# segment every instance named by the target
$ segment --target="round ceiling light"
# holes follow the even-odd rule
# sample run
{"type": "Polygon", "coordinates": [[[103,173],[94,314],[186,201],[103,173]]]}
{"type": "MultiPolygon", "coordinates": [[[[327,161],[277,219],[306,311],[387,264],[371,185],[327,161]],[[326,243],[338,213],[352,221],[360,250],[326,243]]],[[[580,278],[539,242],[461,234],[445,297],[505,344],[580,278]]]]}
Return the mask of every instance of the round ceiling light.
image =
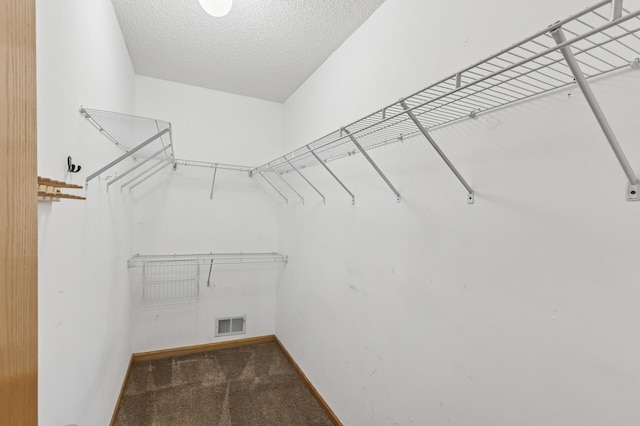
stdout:
{"type": "Polygon", "coordinates": [[[215,17],[222,17],[228,14],[232,7],[232,0],[199,0],[200,4],[205,11],[209,14],[215,17]]]}

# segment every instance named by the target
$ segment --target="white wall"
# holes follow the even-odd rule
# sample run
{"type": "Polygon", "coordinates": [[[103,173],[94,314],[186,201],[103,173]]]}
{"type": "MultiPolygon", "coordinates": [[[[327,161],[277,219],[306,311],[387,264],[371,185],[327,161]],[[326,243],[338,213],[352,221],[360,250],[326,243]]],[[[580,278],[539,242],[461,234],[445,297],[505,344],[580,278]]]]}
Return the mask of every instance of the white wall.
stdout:
{"type": "MultiPolygon", "coordinates": [[[[356,195],[356,205],[320,167],[306,169],[307,176],[328,196],[326,207],[314,202],[303,208],[281,208],[280,250],[291,256],[278,287],[276,333],[343,422],[348,425],[569,425],[635,425],[639,417],[640,374],[639,313],[635,303],[640,297],[637,272],[639,231],[637,224],[639,204],[623,201],[626,179],[579,92],[574,88],[432,132],[476,192],[476,205],[466,205],[466,192],[425,141],[417,137],[370,153],[404,196],[398,205],[393,195],[360,155],[329,163],[356,195]]],[[[388,0],[285,104],[285,147],[289,150],[377,109],[586,6],[579,1],[507,2],[388,0]]],[[[592,84],[636,172],[640,172],[637,116],[640,74],[632,70],[592,84]]],[[[300,182],[296,183],[311,200],[315,195],[300,182]]]]}
{"type": "Polygon", "coordinates": [[[182,84],[136,75],[136,114],[166,120],[172,123],[177,158],[182,158],[213,162],[254,166],[270,160],[280,154],[280,145],[282,137],[283,104],[182,84]]]}
{"type": "MultiPolygon", "coordinates": [[[[213,200],[210,196],[213,169],[179,166],[175,172],[170,169],[132,191],[135,213],[134,252],[144,254],[231,252],[272,252],[278,249],[278,210],[274,198],[262,188],[264,183],[250,179],[247,173],[218,170],[213,200]]],[[[282,104],[265,101],[139,76],[136,80],[136,114],[164,119],[172,122],[175,151],[178,158],[253,166],[279,155],[282,136],[282,104]]],[[[279,264],[254,266],[214,267],[212,274],[214,286],[206,287],[209,267],[201,267],[201,295],[198,304],[157,308],[141,307],[140,270],[131,270],[134,294],[133,347],[135,352],[200,344],[230,339],[214,337],[216,317],[247,315],[247,334],[233,337],[241,338],[275,333],[275,282],[283,266],[279,264]]]]}
{"type": "MultiPolygon", "coordinates": [[[[130,301],[126,262],[131,252],[132,224],[130,206],[119,194],[108,195],[104,190],[104,182],[96,180],[86,192],[87,201],[64,200],[59,203],[39,203],[39,420],[42,425],[80,424],[85,425],[103,425],[109,423],[131,354],[130,301]]],[[[79,114],[79,105],[133,113],[134,73],[110,0],[84,1],[66,0],[61,1],[37,1],[38,141],[38,171],[40,175],[83,185],[86,176],[122,153],[118,150],[79,114]],[[84,169],[78,174],[66,174],[67,154],[84,169]]],[[[86,191],[69,190],[80,195],[86,191]]]]}

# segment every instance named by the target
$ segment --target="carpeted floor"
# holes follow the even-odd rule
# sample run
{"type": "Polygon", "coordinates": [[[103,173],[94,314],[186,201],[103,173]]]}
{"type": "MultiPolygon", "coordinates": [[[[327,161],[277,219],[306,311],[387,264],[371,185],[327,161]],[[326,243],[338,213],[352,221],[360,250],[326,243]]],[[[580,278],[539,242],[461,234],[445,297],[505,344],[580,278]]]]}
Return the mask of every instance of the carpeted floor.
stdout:
{"type": "Polygon", "coordinates": [[[276,343],[271,342],[156,360],[135,362],[132,367],[115,422],[116,426],[170,426],[193,426],[197,425],[216,426],[272,426],[333,425],[330,420],[281,351],[276,343]]]}

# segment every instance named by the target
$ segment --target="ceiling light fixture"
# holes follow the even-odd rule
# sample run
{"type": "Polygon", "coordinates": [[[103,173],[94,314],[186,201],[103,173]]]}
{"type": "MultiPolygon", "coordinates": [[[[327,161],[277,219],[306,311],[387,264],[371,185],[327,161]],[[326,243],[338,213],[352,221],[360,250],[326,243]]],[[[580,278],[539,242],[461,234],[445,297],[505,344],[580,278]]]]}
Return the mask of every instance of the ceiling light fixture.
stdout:
{"type": "Polygon", "coordinates": [[[232,7],[232,0],[199,0],[200,4],[205,11],[209,14],[215,17],[222,17],[228,14],[232,7]]]}

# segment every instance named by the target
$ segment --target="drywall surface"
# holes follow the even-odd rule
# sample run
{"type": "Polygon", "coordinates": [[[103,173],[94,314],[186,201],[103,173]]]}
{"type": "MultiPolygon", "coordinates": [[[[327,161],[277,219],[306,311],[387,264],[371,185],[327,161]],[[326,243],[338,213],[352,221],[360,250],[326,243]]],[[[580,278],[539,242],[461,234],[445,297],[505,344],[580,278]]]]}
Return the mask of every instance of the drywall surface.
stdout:
{"type": "MultiPolygon", "coordinates": [[[[134,252],[142,254],[168,254],[247,252],[277,252],[278,224],[277,202],[263,188],[263,183],[245,173],[218,169],[212,195],[213,169],[179,165],[175,171],[169,168],[138,187],[131,193],[135,210],[134,252]]],[[[144,77],[136,77],[136,114],[165,119],[172,123],[176,157],[211,162],[257,164],[279,154],[282,128],[282,105],[275,103],[144,77]]],[[[130,269],[133,297],[133,349],[137,352],[230,340],[230,336],[215,338],[215,318],[247,315],[246,334],[232,337],[237,338],[273,334],[275,329],[275,284],[284,264],[199,266],[200,286],[199,302],[158,307],[142,306],[142,268],[130,269]]],[[[181,273],[178,266],[162,266],[163,270],[156,270],[153,274],[181,273]]]]}
{"type": "MultiPolygon", "coordinates": [[[[432,132],[433,136],[477,193],[475,205],[466,205],[466,191],[428,145],[418,137],[371,151],[371,155],[402,195],[401,204],[362,156],[351,156],[328,164],[355,194],[356,204],[321,167],[304,169],[308,177],[328,197],[326,206],[295,176],[288,177],[307,198],[306,205],[281,206],[280,249],[291,256],[278,286],[276,332],[303,370],[345,424],[362,425],[635,425],[640,415],[639,323],[638,249],[640,204],[624,201],[626,179],[579,90],[571,88],[432,132]]],[[[388,0],[285,104],[285,148],[292,149],[418,89],[585,6],[578,1],[522,3],[495,1],[489,3],[404,0],[388,0]]],[[[630,69],[592,85],[636,172],[640,172],[637,112],[640,93],[640,72],[630,69]]]]}
{"type": "Polygon", "coordinates": [[[254,166],[268,161],[281,153],[279,145],[282,139],[283,104],[278,103],[142,76],[136,76],[136,114],[165,120],[172,123],[176,157],[203,161],[254,166]]]}
{"type": "MultiPolygon", "coordinates": [[[[131,213],[129,203],[118,193],[106,194],[103,180],[96,179],[86,191],[87,201],[65,200],[58,203],[38,203],[39,244],[39,418],[42,425],[82,424],[87,425],[103,425],[109,423],[131,355],[130,300],[126,264],[131,248],[131,213]]],[[[85,177],[122,153],[79,114],[79,105],[133,113],[134,74],[111,2],[107,0],[90,1],[65,0],[60,2],[37,1],[38,143],[38,174],[83,185],[85,177]],[[83,168],[78,174],[67,174],[67,155],[83,168]]],[[[67,190],[82,195],[85,190],[67,190]]]]}

